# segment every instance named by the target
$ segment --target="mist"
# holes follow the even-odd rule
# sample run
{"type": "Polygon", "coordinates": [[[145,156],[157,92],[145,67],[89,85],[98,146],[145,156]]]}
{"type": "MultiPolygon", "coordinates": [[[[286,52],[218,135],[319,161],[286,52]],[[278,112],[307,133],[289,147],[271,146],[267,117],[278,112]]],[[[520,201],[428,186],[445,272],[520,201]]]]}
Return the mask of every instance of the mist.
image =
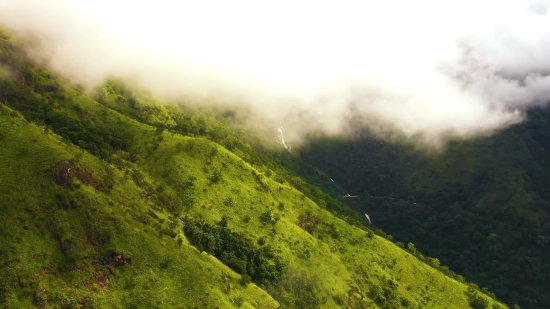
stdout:
{"type": "Polygon", "coordinates": [[[279,125],[283,125],[285,140],[295,147],[308,132],[343,136],[350,131],[350,123],[357,120],[382,137],[390,139],[396,134],[414,137],[420,144],[438,147],[451,138],[465,138],[489,134],[522,121],[528,108],[543,105],[550,99],[550,19],[547,12],[550,1],[427,1],[276,1],[156,1],[0,0],[0,24],[33,41],[29,53],[38,60],[47,62],[51,69],[86,89],[93,89],[108,76],[137,80],[149,91],[162,98],[192,98],[191,102],[239,108],[248,111],[249,122],[261,125],[276,138],[279,125]]]}

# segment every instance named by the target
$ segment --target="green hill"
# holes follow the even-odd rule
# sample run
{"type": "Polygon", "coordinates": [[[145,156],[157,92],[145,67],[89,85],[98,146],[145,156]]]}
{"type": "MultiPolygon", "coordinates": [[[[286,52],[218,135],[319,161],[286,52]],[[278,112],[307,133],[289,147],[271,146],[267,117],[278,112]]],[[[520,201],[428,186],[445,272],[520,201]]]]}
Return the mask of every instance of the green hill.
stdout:
{"type": "Polygon", "coordinates": [[[4,73],[0,79],[0,240],[0,302],[4,308],[360,308],[506,308],[472,284],[468,285],[444,275],[437,259],[429,259],[431,266],[418,259],[427,260],[412,246],[406,251],[360,224],[357,218],[350,217],[337,201],[269,160],[269,156],[239,139],[240,135],[215,118],[175,106],[164,106],[144,94],[131,93],[117,82],[107,82],[98,93],[88,95],[28,61],[22,48],[5,33],[0,32],[0,64],[4,73]],[[320,206],[307,196],[326,198],[320,206]]]}

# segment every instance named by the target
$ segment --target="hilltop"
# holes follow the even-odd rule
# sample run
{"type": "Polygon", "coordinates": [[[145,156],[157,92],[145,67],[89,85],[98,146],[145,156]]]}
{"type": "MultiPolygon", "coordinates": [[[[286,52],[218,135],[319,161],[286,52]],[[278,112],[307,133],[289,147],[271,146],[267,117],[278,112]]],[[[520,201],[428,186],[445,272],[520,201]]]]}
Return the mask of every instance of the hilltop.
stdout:
{"type": "Polygon", "coordinates": [[[0,35],[0,167],[1,233],[0,301],[4,308],[397,308],[506,308],[472,283],[467,285],[460,276],[445,271],[436,259],[427,260],[411,245],[395,244],[366,227],[344,204],[271,161],[266,152],[253,147],[220,120],[193,109],[158,102],[145,94],[128,90],[120,82],[108,81],[95,93],[88,94],[27,59],[24,48],[3,30],[0,35]]]}

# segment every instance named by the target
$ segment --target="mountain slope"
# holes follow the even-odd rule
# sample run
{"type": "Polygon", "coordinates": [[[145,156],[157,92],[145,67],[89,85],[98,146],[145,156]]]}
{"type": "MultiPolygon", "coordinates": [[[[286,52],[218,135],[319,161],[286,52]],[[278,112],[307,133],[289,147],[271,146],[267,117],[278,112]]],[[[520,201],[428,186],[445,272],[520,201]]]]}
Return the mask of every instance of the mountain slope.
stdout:
{"type": "Polygon", "coordinates": [[[546,262],[550,257],[549,244],[550,234],[549,179],[550,165],[548,141],[550,114],[548,109],[529,110],[526,122],[489,137],[452,142],[442,154],[429,155],[417,152],[409,145],[391,145],[366,136],[356,141],[317,140],[301,156],[308,162],[324,171],[351,193],[361,196],[353,204],[359,212],[368,211],[374,224],[403,242],[414,242],[422,252],[439,257],[442,263],[471,280],[489,288],[508,303],[518,303],[524,308],[546,308],[550,306],[548,295],[550,268],[546,262]]]}
{"type": "Polygon", "coordinates": [[[2,237],[4,245],[2,252],[2,303],[8,308],[54,305],[65,306],[87,305],[99,308],[129,308],[176,307],[180,304],[212,305],[216,304],[229,306],[231,300],[240,299],[256,306],[260,304],[277,304],[271,297],[261,290],[250,286],[246,288],[236,284],[230,296],[222,293],[227,284],[238,282],[238,276],[220,263],[186,245],[180,246],[176,240],[161,233],[162,214],[158,215],[140,196],[140,189],[133,182],[126,180],[120,171],[75,147],[61,142],[59,136],[43,133],[43,129],[27,123],[20,118],[3,114],[0,118],[2,137],[1,168],[2,224],[2,237]],[[56,172],[74,157],[80,157],[79,161],[70,163],[72,179],[61,187],[54,182],[56,172]],[[113,183],[109,192],[84,184],[89,179],[96,184],[113,183]]]}
{"type": "MultiPolygon", "coordinates": [[[[488,305],[498,308],[505,307],[476,290],[448,277],[365,227],[351,225],[314,203],[279,174],[260,171],[261,166],[251,164],[227,149],[199,135],[208,128],[207,118],[194,136],[184,136],[146,123],[170,121],[168,108],[160,107],[145,120],[132,113],[131,102],[110,107],[107,101],[99,102],[26,60],[23,51],[5,34],[2,38],[2,62],[10,74],[0,80],[0,196],[2,208],[0,300],[5,308],[74,308],[78,307],[97,308],[274,308],[464,308],[488,305]]],[[[193,126],[195,121],[183,119],[181,123],[193,126]]]]}

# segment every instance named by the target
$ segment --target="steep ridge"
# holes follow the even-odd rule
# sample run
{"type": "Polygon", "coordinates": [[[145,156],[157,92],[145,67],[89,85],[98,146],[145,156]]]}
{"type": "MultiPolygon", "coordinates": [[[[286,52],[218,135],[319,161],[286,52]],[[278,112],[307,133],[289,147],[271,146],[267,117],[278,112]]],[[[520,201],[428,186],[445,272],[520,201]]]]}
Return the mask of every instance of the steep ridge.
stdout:
{"type": "Polygon", "coordinates": [[[233,308],[460,308],[505,307],[474,288],[452,279],[362,225],[352,225],[312,201],[282,175],[242,159],[247,155],[237,149],[231,151],[200,135],[212,130],[214,119],[204,118],[202,124],[190,118],[171,123],[178,114],[142,96],[131,103],[108,83],[102,88],[103,96],[94,98],[52,76],[49,72],[26,61],[23,50],[4,33],[1,38],[1,62],[8,73],[0,81],[0,195],[2,208],[0,300],[4,308],[233,308]],[[165,127],[198,124],[196,133],[185,136],[165,127]]]}

